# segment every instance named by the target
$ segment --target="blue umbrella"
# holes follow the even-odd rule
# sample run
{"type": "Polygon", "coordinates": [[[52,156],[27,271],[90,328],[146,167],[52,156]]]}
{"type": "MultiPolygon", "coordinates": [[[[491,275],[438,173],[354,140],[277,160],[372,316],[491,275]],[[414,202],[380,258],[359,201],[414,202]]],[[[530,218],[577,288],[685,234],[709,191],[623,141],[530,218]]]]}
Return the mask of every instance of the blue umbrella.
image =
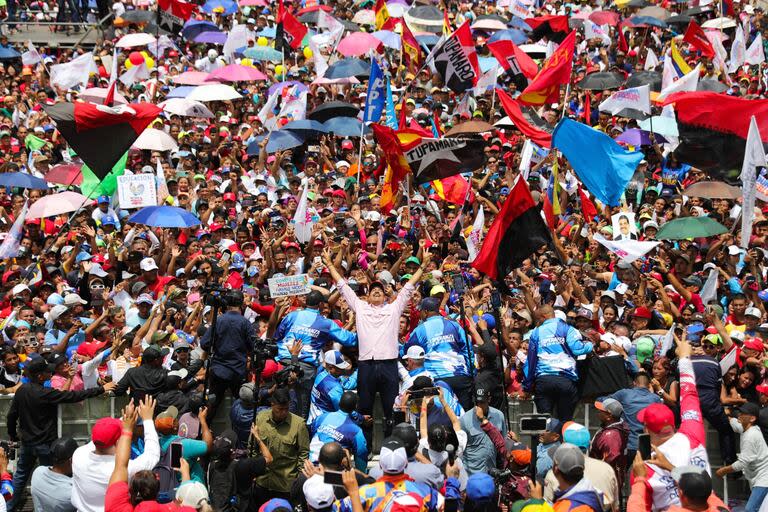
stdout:
{"type": "Polygon", "coordinates": [[[307,86],[301,82],[297,81],[285,81],[274,84],[268,88],[268,95],[272,95],[275,91],[283,89],[287,87],[297,86],[297,92],[300,93],[308,90],[307,86]]]}
{"type": "Polygon", "coordinates": [[[202,10],[208,13],[213,13],[217,9],[223,9],[223,15],[230,15],[236,13],[238,10],[238,4],[233,0],[209,0],[202,6],[202,10]]]}
{"type": "Polygon", "coordinates": [[[488,71],[498,64],[498,60],[494,57],[478,57],[478,63],[480,67],[480,72],[484,73],[488,71]]]}
{"type": "Polygon", "coordinates": [[[498,41],[508,40],[518,45],[523,44],[528,40],[528,35],[521,30],[513,28],[501,30],[494,33],[487,41],[487,43],[492,43],[498,41]]]}
{"type": "Polygon", "coordinates": [[[222,45],[226,42],[227,38],[227,34],[222,32],[211,32],[209,31],[198,34],[193,40],[197,43],[202,43],[222,45]]]}
{"type": "Polygon", "coordinates": [[[23,172],[13,172],[9,173],[0,173],[0,185],[8,187],[15,187],[31,189],[38,189],[45,190],[49,188],[49,184],[44,180],[23,172]]]}
{"type": "Polygon", "coordinates": [[[433,46],[439,41],[439,36],[432,34],[423,34],[415,36],[415,37],[418,42],[422,45],[433,46]]]}
{"type": "Polygon", "coordinates": [[[186,228],[198,225],[201,223],[200,219],[190,212],[181,208],[169,206],[150,206],[141,209],[129,217],[128,222],[142,224],[154,227],[173,228],[186,228]]]}
{"type": "MultiPolygon", "coordinates": [[[[333,133],[338,136],[349,137],[360,137],[361,133],[361,127],[362,123],[358,119],[350,117],[335,117],[324,122],[324,125],[327,131],[333,133]]],[[[364,130],[364,133],[370,132],[370,128],[367,125],[364,130]]]]}
{"type": "Polygon", "coordinates": [[[179,86],[170,91],[166,96],[166,98],[186,98],[197,86],[179,86]]]}
{"type": "Polygon", "coordinates": [[[260,46],[256,46],[250,47],[244,50],[243,55],[246,57],[254,60],[278,62],[282,60],[282,53],[269,46],[260,46]]]}
{"type": "Polygon", "coordinates": [[[256,36],[258,37],[262,36],[267,38],[270,39],[274,39],[276,36],[276,28],[274,27],[264,27],[264,28],[257,32],[256,31],[256,36]]]}
{"type": "Polygon", "coordinates": [[[332,79],[348,78],[355,76],[368,76],[370,71],[370,64],[360,59],[354,58],[348,58],[336,62],[330,65],[326,71],[325,78],[332,79]]]}
{"type": "Polygon", "coordinates": [[[7,60],[19,58],[21,57],[21,54],[13,48],[9,47],[4,47],[0,46],[0,60],[7,60]]]}
{"type": "Polygon", "coordinates": [[[650,16],[635,16],[629,19],[629,21],[632,25],[636,26],[640,26],[644,25],[649,26],[654,26],[660,28],[667,28],[668,26],[666,22],[650,16]]]}
{"type": "Polygon", "coordinates": [[[526,23],[524,19],[514,16],[513,15],[508,23],[508,27],[521,30],[525,32],[531,32],[532,30],[531,26],[526,23]]]}
{"type": "Polygon", "coordinates": [[[266,148],[267,153],[272,153],[289,149],[302,145],[304,141],[303,137],[298,133],[280,130],[271,132],[266,148]]]}
{"type": "Polygon", "coordinates": [[[296,135],[302,135],[306,137],[313,136],[319,133],[327,133],[327,129],[324,124],[318,121],[307,119],[302,120],[298,120],[290,122],[283,126],[281,130],[287,130],[296,135]]]}
{"type": "Polygon", "coordinates": [[[192,40],[201,33],[208,32],[218,32],[222,31],[213,23],[208,21],[200,21],[192,20],[187,22],[182,30],[182,36],[188,40],[192,40]]]}

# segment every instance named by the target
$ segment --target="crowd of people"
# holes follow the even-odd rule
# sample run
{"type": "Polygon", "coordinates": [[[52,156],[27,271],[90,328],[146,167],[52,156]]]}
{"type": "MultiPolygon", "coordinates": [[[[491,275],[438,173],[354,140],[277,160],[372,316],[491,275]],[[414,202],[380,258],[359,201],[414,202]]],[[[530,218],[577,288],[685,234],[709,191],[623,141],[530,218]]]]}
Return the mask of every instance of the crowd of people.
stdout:
{"type": "Polygon", "coordinates": [[[186,13],[183,2],[122,1],[96,4],[105,37],[92,48],[8,43],[29,21],[89,19],[86,4],[9,0],[0,38],[0,259],[0,391],[11,402],[0,444],[0,510],[70,511],[449,512],[547,512],[768,510],[768,284],[768,176],[759,131],[754,149],[748,113],[767,136],[764,3],[758,2],[539,1],[413,3],[335,0],[327,3],[211,0],[186,13]],[[59,405],[128,396],[120,416],[95,420],[87,441],[60,434],[59,405]],[[189,214],[195,222],[172,227],[138,215],[145,208],[121,203],[120,176],[150,175],[158,206],[189,214]],[[359,33],[379,39],[367,52],[349,54],[345,37],[359,33]],[[535,432],[509,417],[525,401],[533,401],[535,432]],[[190,99],[208,83],[227,84],[231,97],[190,99]],[[574,418],[579,404],[600,418],[597,432],[574,418]],[[158,8],[187,20],[182,31],[159,23],[158,8]],[[354,64],[349,55],[359,56],[367,71],[339,76],[327,71],[354,64]],[[89,165],[94,154],[118,153],[111,171],[89,165]],[[736,482],[749,492],[724,503],[719,489],[736,482]],[[706,103],[706,120],[696,125],[688,100],[706,103]],[[566,130],[583,130],[574,150],[562,141],[566,130]],[[160,132],[141,144],[133,142],[147,126],[160,132]],[[648,85],[646,111],[630,108],[648,85]],[[65,120],[55,108],[73,104],[73,115],[65,120]],[[416,139],[429,157],[410,154],[416,139]],[[72,191],[84,200],[62,208],[72,191]],[[99,125],[101,114],[125,117],[99,125]],[[565,62],[565,78],[551,78],[565,62]],[[139,129],[138,117],[154,112],[139,129]]]}

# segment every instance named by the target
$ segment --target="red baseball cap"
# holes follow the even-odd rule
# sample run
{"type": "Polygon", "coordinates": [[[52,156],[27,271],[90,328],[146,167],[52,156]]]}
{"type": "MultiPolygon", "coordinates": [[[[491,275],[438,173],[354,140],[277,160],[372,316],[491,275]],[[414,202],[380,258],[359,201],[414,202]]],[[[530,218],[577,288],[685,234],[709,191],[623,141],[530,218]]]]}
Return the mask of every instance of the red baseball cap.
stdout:
{"type": "Polygon", "coordinates": [[[669,433],[674,431],[675,419],[672,410],[664,404],[655,403],[641,410],[637,415],[637,420],[644,425],[651,432],[659,434],[662,433],[669,433]]]}
{"type": "Polygon", "coordinates": [[[756,338],[752,337],[746,339],[743,344],[743,349],[750,349],[755,350],[759,352],[764,352],[764,347],[763,342],[756,338]]]}
{"type": "Polygon", "coordinates": [[[346,150],[347,149],[353,149],[354,147],[351,141],[347,140],[346,140],[341,143],[341,148],[346,150]]]}
{"type": "Polygon", "coordinates": [[[117,442],[121,434],[122,428],[122,421],[116,418],[107,417],[97,420],[92,429],[92,442],[99,448],[108,448],[114,446],[117,442]]]}
{"type": "Polygon", "coordinates": [[[265,365],[261,375],[263,379],[268,379],[272,377],[278,371],[282,370],[283,366],[279,363],[278,363],[271,359],[270,359],[265,362],[265,365]]]}
{"type": "Polygon", "coordinates": [[[652,315],[651,311],[647,308],[643,306],[641,306],[636,308],[632,314],[633,317],[643,318],[647,319],[651,319],[652,315]]]}
{"type": "Polygon", "coordinates": [[[78,346],[77,351],[78,354],[86,356],[93,358],[98,351],[99,350],[107,345],[106,341],[102,342],[98,342],[82,343],[78,346]]]}
{"type": "Polygon", "coordinates": [[[235,194],[231,192],[230,192],[223,194],[223,201],[231,201],[236,202],[237,199],[236,198],[235,194]]]}
{"type": "Polygon", "coordinates": [[[216,223],[212,223],[209,227],[209,231],[212,233],[222,229],[223,226],[220,224],[216,223]]]}

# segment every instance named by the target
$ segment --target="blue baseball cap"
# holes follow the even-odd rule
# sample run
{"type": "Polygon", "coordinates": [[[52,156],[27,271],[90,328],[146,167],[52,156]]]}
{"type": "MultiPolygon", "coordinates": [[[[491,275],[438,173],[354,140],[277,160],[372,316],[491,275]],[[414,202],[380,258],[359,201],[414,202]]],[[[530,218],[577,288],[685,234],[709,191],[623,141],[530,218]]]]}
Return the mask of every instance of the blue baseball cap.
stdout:
{"type": "Polygon", "coordinates": [[[496,487],[493,478],[486,473],[480,472],[472,475],[468,478],[465,491],[468,499],[476,503],[481,503],[490,501],[494,496],[496,487]]]}
{"type": "Polygon", "coordinates": [[[115,227],[117,227],[117,221],[114,217],[110,215],[105,215],[107,216],[102,217],[101,222],[102,226],[107,225],[111,225],[115,227]]]}
{"type": "Polygon", "coordinates": [[[563,441],[574,445],[583,450],[589,449],[590,435],[588,429],[583,425],[569,421],[564,427],[563,432],[563,441]]]}
{"type": "Polygon", "coordinates": [[[86,252],[80,252],[76,257],[76,263],[79,263],[83,261],[87,261],[91,260],[93,256],[90,254],[86,252]]]}
{"type": "Polygon", "coordinates": [[[110,199],[109,196],[105,195],[102,195],[97,198],[97,203],[100,204],[108,204],[110,203],[110,199]]]}
{"type": "Polygon", "coordinates": [[[272,512],[279,508],[284,508],[289,510],[293,510],[292,506],[287,500],[279,498],[273,498],[268,501],[261,506],[258,512],[272,512]]]}
{"type": "Polygon", "coordinates": [[[245,261],[243,255],[238,252],[233,253],[230,265],[230,269],[244,270],[245,266],[245,261]]]}

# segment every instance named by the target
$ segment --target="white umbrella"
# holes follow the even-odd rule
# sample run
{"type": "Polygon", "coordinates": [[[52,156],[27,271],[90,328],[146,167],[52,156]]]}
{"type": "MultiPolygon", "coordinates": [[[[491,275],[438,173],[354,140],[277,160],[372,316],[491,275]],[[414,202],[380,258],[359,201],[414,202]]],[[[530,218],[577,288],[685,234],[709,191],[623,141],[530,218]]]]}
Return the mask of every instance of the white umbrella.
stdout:
{"type": "Polygon", "coordinates": [[[375,25],[375,14],[373,10],[367,9],[362,9],[357,12],[353,17],[352,22],[361,25],[375,25]]]}
{"type": "Polygon", "coordinates": [[[163,131],[156,129],[148,128],[137,138],[132,147],[145,150],[164,151],[174,151],[178,149],[178,146],[172,137],[163,131]]]}
{"type": "Polygon", "coordinates": [[[27,215],[28,218],[43,218],[56,216],[62,214],[73,212],[84,206],[90,200],[84,196],[76,192],[68,191],[56,194],[45,196],[37,200],[29,209],[27,215]]]}
{"type": "MultiPolygon", "coordinates": [[[[103,105],[109,90],[108,88],[89,88],[82,92],[79,96],[80,99],[96,104],[103,105]]],[[[116,91],[115,90],[113,101],[114,99],[114,104],[129,104],[128,100],[123,95],[116,91]]]]}
{"type": "Polygon", "coordinates": [[[505,116],[494,124],[493,126],[497,128],[513,128],[516,126],[515,125],[508,116],[505,116]]]}
{"type": "Polygon", "coordinates": [[[157,42],[156,37],[147,33],[132,33],[124,36],[117,42],[115,46],[121,48],[128,48],[146,46],[157,42]]]}
{"type": "Polygon", "coordinates": [[[212,84],[208,85],[202,85],[195,88],[186,98],[192,100],[203,102],[212,101],[220,101],[238,99],[242,97],[232,86],[224,84],[212,84]]]}
{"type": "Polygon", "coordinates": [[[165,112],[182,116],[204,118],[213,118],[214,115],[203,103],[185,98],[171,98],[160,103],[159,105],[165,112]]]}
{"type": "Polygon", "coordinates": [[[478,21],[471,25],[471,30],[485,30],[490,31],[499,30],[503,30],[507,28],[506,24],[498,20],[492,19],[485,19],[478,21]]]}
{"type": "Polygon", "coordinates": [[[702,24],[702,28],[713,29],[724,29],[736,27],[737,23],[733,19],[725,17],[720,17],[709,20],[702,24]]]}

